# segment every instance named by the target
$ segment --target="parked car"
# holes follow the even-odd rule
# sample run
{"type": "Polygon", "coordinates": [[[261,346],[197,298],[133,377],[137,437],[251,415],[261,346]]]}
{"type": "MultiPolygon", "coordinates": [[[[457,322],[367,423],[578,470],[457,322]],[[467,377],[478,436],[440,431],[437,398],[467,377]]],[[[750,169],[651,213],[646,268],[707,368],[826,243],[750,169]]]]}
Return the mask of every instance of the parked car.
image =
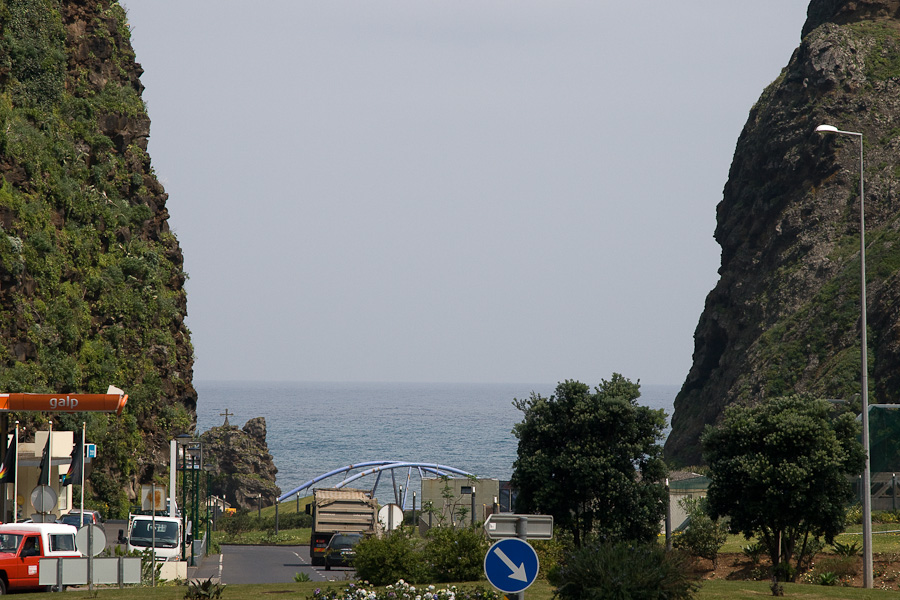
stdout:
{"type": "Polygon", "coordinates": [[[102,525],[102,519],[98,511],[85,509],[82,515],[81,509],[74,509],[59,518],[59,522],[62,523],[75,526],[77,528],[90,524],[98,525],[102,525]]]}
{"type": "Polygon", "coordinates": [[[330,570],[332,566],[351,566],[352,562],[356,555],[355,546],[363,539],[363,535],[358,533],[336,533],[327,544],[324,559],[325,570],[330,570]]]}

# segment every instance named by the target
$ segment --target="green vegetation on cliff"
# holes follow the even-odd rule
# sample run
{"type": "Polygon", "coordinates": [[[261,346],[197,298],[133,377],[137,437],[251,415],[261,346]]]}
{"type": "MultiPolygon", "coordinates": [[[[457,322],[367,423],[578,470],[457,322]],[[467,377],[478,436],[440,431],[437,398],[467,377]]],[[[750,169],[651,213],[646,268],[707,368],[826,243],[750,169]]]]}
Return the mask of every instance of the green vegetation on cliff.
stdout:
{"type": "MultiPolygon", "coordinates": [[[[196,394],[191,385],[192,349],[183,320],[186,310],[181,250],[167,226],[166,195],[154,176],[146,150],[149,122],[141,96],[140,68],[131,49],[125,12],[116,2],[105,0],[85,4],[55,0],[0,0],[0,335],[0,391],[33,392],[104,392],[110,383],[123,388],[131,397],[122,417],[102,415],[58,415],[55,427],[77,430],[82,420],[88,420],[88,440],[99,444],[99,458],[90,479],[98,501],[110,505],[110,513],[122,513],[129,504],[129,492],[139,482],[155,476],[154,464],[165,464],[165,439],[192,428],[196,394]]],[[[43,422],[45,416],[19,415],[19,419],[43,422]]]]}

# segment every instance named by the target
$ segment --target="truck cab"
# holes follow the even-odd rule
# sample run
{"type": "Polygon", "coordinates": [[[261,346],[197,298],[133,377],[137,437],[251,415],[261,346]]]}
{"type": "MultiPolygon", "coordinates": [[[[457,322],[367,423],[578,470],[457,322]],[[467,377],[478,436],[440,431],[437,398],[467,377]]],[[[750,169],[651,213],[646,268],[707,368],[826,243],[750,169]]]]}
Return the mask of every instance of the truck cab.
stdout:
{"type": "Polygon", "coordinates": [[[127,536],[120,532],[120,543],[125,543],[128,553],[135,550],[141,552],[153,547],[158,560],[169,561],[176,561],[182,558],[182,541],[183,537],[182,520],[177,517],[142,515],[130,515],[127,536]]]}
{"type": "Polygon", "coordinates": [[[14,524],[0,524],[0,593],[17,590],[39,589],[39,562],[41,558],[54,557],[80,557],[83,555],[75,549],[75,527],[69,525],[50,523],[26,523],[14,524]]]}

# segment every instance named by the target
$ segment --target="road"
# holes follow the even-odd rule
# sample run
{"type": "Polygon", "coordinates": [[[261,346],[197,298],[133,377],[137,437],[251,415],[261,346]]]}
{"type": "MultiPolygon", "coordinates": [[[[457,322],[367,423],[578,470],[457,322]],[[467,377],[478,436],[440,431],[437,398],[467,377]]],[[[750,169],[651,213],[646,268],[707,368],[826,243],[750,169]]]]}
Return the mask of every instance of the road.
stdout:
{"type": "Polygon", "coordinates": [[[295,574],[302,572],[307,574],[311,581],[343,581],[356,576],[351,568],[332,568],[329,572],[322,567],[311,567],[309,560],[309,546],[253,546],[221,545],[222,554],[208,556],[196,573],[189,576],[193,578],[219,577],[224,584],[288,583],[294,582],[295,574]]]}
{"type": "MultiPolygon", "coordinates": [[[[355,575],[353,569],[336,567],[327,572],[323,567],[313,567],[310,563],[308,545],[296,546],[255,546],[221,545],[222,554],[207,556],[188,576],[192,578],[202,578],[217,577],[225,584],[282,583],[294,582],[294,575],[302,571],[309,576],[311,581],[342,581],[355,575]]],[[[108,546],[115,546],[119,530],[125,530],[127,523],[123,521],[106,521],[105,526],[108,546]]]]}

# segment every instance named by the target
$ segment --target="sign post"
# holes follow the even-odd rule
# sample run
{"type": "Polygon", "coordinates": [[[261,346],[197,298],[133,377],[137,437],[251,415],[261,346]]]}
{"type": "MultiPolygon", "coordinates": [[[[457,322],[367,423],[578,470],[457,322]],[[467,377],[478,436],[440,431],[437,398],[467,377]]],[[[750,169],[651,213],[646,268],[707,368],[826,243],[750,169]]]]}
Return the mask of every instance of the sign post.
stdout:
{"type": "Polygon", "coordinates": [[[535,581],[539,570],[539,561],[537,555],[532,546],[525,541],[517,538],[505,538],[494,543],[487,552],[484,561],[484,569],[486,577],[493,586],[503,592],[513,594],[520,594],[535,581]]]}
{"type": "Polygon", "coordinates": [[[553,538],[553,515],[535,515],[504,513],[496,513],[488,516],[484,524],[484,529],[489,539],[500,539],[512,537],[519,537],[519,523],[523,520],[527,520],[527,539],[549,540],[553,538]]]}
{"type": "Polygon", "coordinates": [[[536,515],[497,513],[489,516],[483,525],[488,538],[498,540],[489,548],[484,561],[484,569],[486,577],[495,588],[507,594],[517,594],[520,600],[524,600],[524,590],[530,586],[536,578],[539,570],[539,560],[533,548],[526,539],[553,539],[553,517],[549,515],[536,515]]]}

